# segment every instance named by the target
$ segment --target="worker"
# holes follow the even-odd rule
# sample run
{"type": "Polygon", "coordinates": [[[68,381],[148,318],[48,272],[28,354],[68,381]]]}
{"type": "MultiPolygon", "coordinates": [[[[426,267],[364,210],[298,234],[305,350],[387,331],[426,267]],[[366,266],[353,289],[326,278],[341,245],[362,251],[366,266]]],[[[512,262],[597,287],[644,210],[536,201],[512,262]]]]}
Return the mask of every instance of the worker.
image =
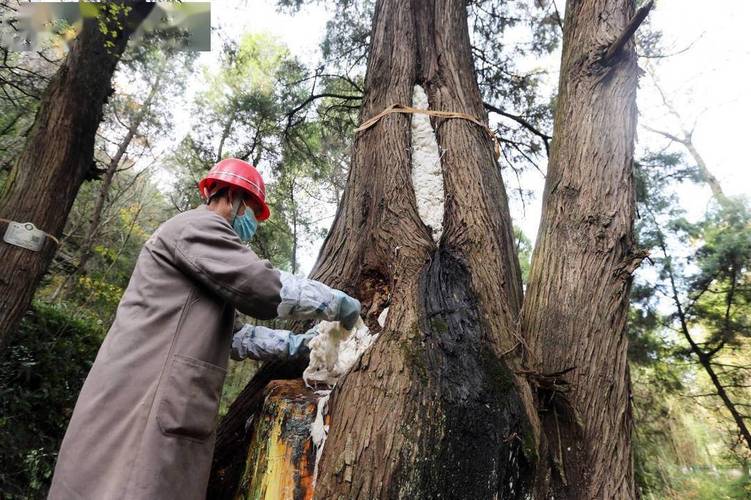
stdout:
{"type": "MultiPolygon", "coordinates": [[[[211,466],[219,402],[233,339],[235,309],[259,319],[322,319],[340,322],[346,328],[352,328],[360,315],[360,302],[324,284],[274,269],[268,261],[260,259],[244,244],[253,237],[258,223],[270,217],[263,180],[254,166],[237,159],[226,159],[216,164],[198,186],[206,204],[178,215],[161,225],[145,243],[112,324],[83,386],[63,440],[49,494],[49,499],[204,499],[211,466]]],[[[249,346],[261,353],[263,346],[253,344],[248,327],[237,337],[246,358],[249,346]]],[[[296,355],[306,338],[296,339],[287,334],[285,341],[296,355]]]]}

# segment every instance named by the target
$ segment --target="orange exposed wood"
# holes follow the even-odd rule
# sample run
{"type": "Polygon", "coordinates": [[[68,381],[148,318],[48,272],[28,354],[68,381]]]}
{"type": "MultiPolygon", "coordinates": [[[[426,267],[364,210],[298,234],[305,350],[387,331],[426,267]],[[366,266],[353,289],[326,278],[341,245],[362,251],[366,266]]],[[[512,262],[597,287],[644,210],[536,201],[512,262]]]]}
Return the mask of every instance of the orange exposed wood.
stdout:
{"type": "Polygon", "coordinates": [[[315,448],[310,437],[310,426],[315,418],[318,396],[306,387],[301,379],[271,381],[265,389],[265,401],[251,441],[244,473],[236,495],[236,499],[286,499],[305,500],[313,498],[313,474],[315,463],[315,448]]]}

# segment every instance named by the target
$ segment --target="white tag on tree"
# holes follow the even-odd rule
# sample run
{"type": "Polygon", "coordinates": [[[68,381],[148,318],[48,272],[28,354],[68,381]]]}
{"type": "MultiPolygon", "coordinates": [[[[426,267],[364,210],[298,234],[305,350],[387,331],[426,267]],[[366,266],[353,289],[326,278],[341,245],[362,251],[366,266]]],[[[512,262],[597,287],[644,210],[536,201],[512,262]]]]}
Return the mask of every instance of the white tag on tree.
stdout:
{"type": "Polygon", "coordinates": [[[27,223],[9,222],[7,229],[4,234],[3,241],[12,245],[35,251],[40,251],[44,243],[46,237],[46,233],[36,228],[34,224],[29,222],[27,223]]]}

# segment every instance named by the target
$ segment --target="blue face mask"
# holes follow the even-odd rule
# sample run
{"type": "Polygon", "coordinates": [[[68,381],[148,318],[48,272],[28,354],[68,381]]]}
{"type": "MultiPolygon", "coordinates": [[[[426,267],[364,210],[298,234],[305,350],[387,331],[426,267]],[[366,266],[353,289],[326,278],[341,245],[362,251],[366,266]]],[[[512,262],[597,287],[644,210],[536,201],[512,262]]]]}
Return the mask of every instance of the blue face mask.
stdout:
{"type": "Polygon", "coordinates": [[[256,232],[258,223],[252,210],[246,207],[244,215],[240,216],[235,216],[232,225],[235,230],[242,241],[250,241],[256,232]]]}

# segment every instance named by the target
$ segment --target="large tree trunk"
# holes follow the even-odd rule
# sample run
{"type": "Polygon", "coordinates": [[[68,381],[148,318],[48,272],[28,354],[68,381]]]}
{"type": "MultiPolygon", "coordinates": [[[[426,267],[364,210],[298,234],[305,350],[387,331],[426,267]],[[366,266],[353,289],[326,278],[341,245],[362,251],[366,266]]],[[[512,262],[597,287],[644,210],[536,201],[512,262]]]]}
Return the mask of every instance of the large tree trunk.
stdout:
{"type": "Polygon", "coordinates": [[[530,347],[528,365],[541,374],[560,374],[555,384],[540,388],[540,415],[554,462],[554,473],[548,494],[558,498],[635,498],[631,443],[632,423],[625,329],[631,274],[645,254],[636,249],[633,236],[634,202],[632,169],[636,116],[637,61],[631,41],[607,59],[607,50],[619,37],[634,13],[633,0],[567,1],[562,58],[554,134],[544,194],[542,220],[533,257],[522,320],[524,335],[530,347]]]}
{"type": "MultiPolygon", "coordinates": [[[[530,461],[535,442],[521,400],[533,400],[524,380],[516,388],[514,369],[503,358],[518,346],[514,330],[523,294],[505,191],[491,142],[482,128],[466,120],[433,119],[438,145],[444,151],[441,160],[445,206],[442,216],[443,234],[437,246],[418,211],[412,176],[409,115],[389,115],[356,139],[347,187],[337,218],[321,252],[313,275],[358,296],[365,304],[370,327],[376,329],[375,318],[387,304],[389,309],[385,330],[331,396],[331,429],[320,464],[315,496],[322,498],[454,498],[514,498],[527,490],[530,461]]],[[[464,0],[411,1],[380,0],[375,9],[362,118],[369,118],[394,103],[411,104],[415,84],[425,88],[431,110],[464,112],[485,121],[486,117],[474,75],[464,0]]]]}
{"type": "MultiPolygon", "coordinates": [[[[49,84],[42,99],[36,119],[22,154],[11,171],[4,191],[0,197],[0,217],[21,222],[32,222],[39,228],[52,235],[59,236],[81,184],[91,172],[95,133],[102,116],[102,107],[111,91],[111,77],[130,36],[154,6],[154,3],[134,2],[127,16],[108,14],[106,18],[87,18],[79,35],[66,59],[49,84]],[[98,26],[99,20],[104,20],[109,32],[106,36],[98,26]]],[[[55,244],[49,237],[41,250],[36,252],[0,242],[0,347],[4,343],[30,304],[35,289],[55,254],[55,244]]]]}
{"type": "MultiPolygon", "coordinates": [[[[599,2],[569,1],[556,128],[542,222],[529,293],[522,312],[522,288],[504,187],[491,143],[482,128],[464,119],[432,119],[440,149],[444,207],[438,218],[443,230],[437,246],[418,209],[419,188],[413,184],[409,115],[390,114],[356,137],[347,187],[333,227],[322,249],[312,276],[353,294],[363,302],[365,320],[372,331],[381,331],[375,319],[388,306],[388,318],[377,341],[335,388],[330,398],[331,429],[318,467],[317,498],[608,498],[633,498],[625,327],[630,275],[642,256],[633,249],[632,229],[634,207],[631,172],[635,118],[636,64],[632,46],[604,54],[623,31],[633,12],[633,0],[610,0],[599,2]]],[[[464,0],[380,0],[376,3],[361,120],[370,118],[394,103],[411,104],[415,84],[426,90],[431,110],[460,112],[486,119],[473,71],[464,0]]]]}

